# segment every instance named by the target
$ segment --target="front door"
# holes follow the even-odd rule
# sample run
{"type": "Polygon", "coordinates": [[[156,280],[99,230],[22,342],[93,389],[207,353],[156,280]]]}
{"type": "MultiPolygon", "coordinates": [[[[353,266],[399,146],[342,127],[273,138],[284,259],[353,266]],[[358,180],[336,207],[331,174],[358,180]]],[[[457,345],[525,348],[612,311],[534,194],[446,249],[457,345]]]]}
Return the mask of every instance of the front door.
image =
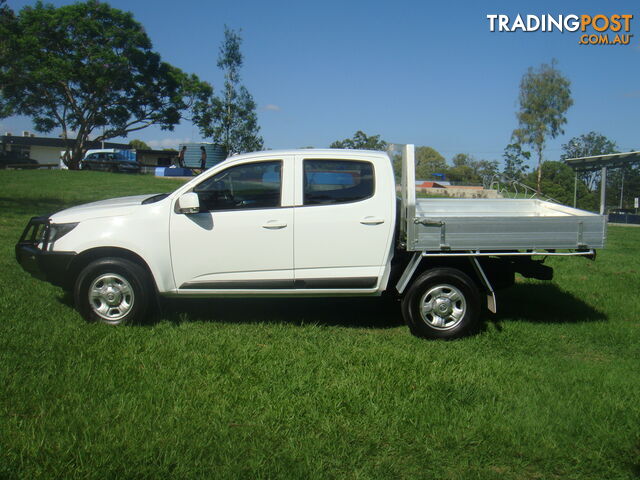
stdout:
{"type": "Polygon", "coordinates": [[[292,193],[293,171],[291,159],[281,157],[232,165],[204,179],[192,191],[198,194],[201,212],[193,214],[172,213],[170,223],[171,259],[177,288],[184,292],[264,290],[293,288],[293,220],[292,193]]]}

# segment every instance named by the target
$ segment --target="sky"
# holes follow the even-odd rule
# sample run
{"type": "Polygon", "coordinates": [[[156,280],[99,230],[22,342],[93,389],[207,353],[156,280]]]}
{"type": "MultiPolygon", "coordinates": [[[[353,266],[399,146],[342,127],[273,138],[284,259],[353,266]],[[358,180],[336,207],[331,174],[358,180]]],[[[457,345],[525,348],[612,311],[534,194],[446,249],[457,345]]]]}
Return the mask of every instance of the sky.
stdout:
{"type": "MultiPolygon", "coordinates": [[[[215,65],[225,26],[241,31],[243,60],[242,81],[257,102],[259,123],[266,148],[328,147],[333,141],[350,137],[359,129],[390,142],[432,146],[448,159],[457,153],[467,153],[478,159],[500,160],[517,122],[515,114],[521,78],[528,68],[558,60],[557,68],[570,80],[574,104],[568,112],[565,133],[548,142],[544,158],[557,161],[563,144],[573,137],[595,130],[615,141],[622,151],[640,149],[640,3],[629,1],[538,1],[468,2],[324,0],[320,2],[270,0],[266,1],[111,0],[110,5],[130,12],[143,25],[162,59],[209,82],[220,92],[224,76],[215,65]],[[518,15],[601,15],[632,14],[630,45],[579,45],[581,32],[490,32],[488,14],[518,15]]],[[[155,148],[175,147],[182,142],[203,140],[195,126],[185,120],[171,132],[152,127],[131,134],[155,148]]],[[[29,118],[15,117],[0,120],[0,133],[34,130],[29,118]]],[[[16,11],[33,1],[8,0],[8,5],[16,11]]],[[[53,0],[55,6],[73,2],[53,0]]]]}

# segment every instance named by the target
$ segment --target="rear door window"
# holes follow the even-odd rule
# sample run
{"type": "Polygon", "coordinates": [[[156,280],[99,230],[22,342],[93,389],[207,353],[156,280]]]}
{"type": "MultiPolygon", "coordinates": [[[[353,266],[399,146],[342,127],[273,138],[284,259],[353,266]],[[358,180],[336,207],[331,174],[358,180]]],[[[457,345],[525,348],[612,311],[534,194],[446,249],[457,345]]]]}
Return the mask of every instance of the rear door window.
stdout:
{"type": "Polygon", "coordinates": [[[303,161],[304,179],[304,190],[303,201],[304,205],[321,205],[347,203],[360,201],[372,197],[375,191],[374,170],[372,163],[364,161],[342,160],[307,160],[303,161]]]}

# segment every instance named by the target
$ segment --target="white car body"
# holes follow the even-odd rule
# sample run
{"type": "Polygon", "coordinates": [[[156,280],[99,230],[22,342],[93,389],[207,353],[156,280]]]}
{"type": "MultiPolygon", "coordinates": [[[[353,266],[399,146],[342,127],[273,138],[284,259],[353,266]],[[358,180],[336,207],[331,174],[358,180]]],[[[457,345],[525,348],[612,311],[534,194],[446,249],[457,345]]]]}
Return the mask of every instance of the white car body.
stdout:
{"type": "Polygon", "coordinates": [[[149,195],[104,200],[64,210],[49,217],[53,224],[80,223],[72,231],[50,245],[50,251],[71,251],[77,254],[107,246],[133,252],[144,260],[152,273],[158,292],[165,295],[209,296],[241,294],[377,294],[387,287],[383,281],[390,261],[395,221],[395,190],[391,164],[386,154],[374,152],[327,150],[301,150],[297,151],[271,151],[232,157],[190,181],[162,200],[146,205],[140,203],[149,195]],[[206,180],[231,167],[245,164],[272,161],[282,161],[282,185],[280,206],[276,208],[224,210],[191,214],[180,213],[176,205],[179,198],[206,180]],[[303,202],[303,163],[304,159],[370,161],[375,171],[375,189],[372,197],[356,202],[305,206],[303,202]]]}

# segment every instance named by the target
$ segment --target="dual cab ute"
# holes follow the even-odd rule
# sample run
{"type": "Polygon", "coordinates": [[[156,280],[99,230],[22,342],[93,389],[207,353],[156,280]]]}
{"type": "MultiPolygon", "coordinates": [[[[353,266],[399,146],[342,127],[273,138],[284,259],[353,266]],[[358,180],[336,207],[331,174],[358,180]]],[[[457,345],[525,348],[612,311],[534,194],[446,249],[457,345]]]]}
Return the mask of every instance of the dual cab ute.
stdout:
{"type": "Polygon", "coordinates": [[[402,299],[402,314],[414,335],[432,338],[457,338],[474,330],[484,309],[496,310],[495,289],[512,284],[515,271],[532,278],[551,279],[552,270],[533,258],[550,255],[573,255],[594,256],[594,249],[604,246],[606,224],[603,216],[540,200],[416,199],[414,146],[404,145],[400,154],[351,150],[305,150],[260,152],[231,157],[170,193],[119,198],[77,206],[46,217],[32,218],[16,246],[16,258],[26,271],[74,293],[76,307],[86,320],[117,324],[144,320],[160,297],[267,296],[376,296],[388,291],[402,299]],[[399,188],[395,183],[392,161],[403,162],[399,188]]]}

